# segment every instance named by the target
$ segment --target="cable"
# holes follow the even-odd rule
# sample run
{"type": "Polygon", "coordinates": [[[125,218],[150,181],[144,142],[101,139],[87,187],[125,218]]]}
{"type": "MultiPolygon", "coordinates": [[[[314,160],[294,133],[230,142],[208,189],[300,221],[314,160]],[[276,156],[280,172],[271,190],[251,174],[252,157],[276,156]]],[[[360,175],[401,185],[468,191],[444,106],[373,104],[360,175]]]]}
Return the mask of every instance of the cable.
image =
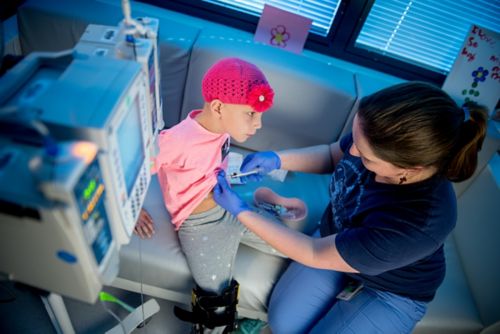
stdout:
{"type": "Polygon", "coordinates": [[[124,325],[122,321],[111,309],[107,308],[107,307],[103,300],[100,300],[101,303],[105,310],[114,318],[118,321],[122,329],[123,333],[123,334],[127,334],[127,332],[124,325]]]}
{"type": "MultiPolygon", "coordinates": [[[[124,18],[124,33],[126,36],[126,42],[132,44],[134,61],[137,61],[136,41],[133,34],[139,33],[141,35],[147,35],[148,31],[144,27],[143,25],[136,21],[132,19],[131,15],[131,11],[130,2],[127,0],[123,0],[121,1],[124,18]]],[[[143,280],[142,269],[142,240],[143,239],[139,238],[139,254],[140,286],[141,303],[142,317],[142,322],[138,327],[145,327],[145,332],[147,333],[147,329],[145,320],[144,305],[143,280]]]]}
{"type": "Polygon", "coordinates": [[[51,135],[47,126],[41,121],[38,118],[41,113],[41,109],[30,107],[24,107],[22,108],[9,106],[0,110],[0,132],[2,136],[8,138],[13,141],[21,142],[32,146],[43,147],[43,152],[38,163],[28,166],[32,172],[37,172],[33,169],[39,168],[42,164],[42,162],[46,162],[48,167],[43,173],[45,181],[53,180],[55,177],[57,159],[59,152],[59,148],[58,144],[51,135]]]}
{"type": "Polygon", "coordinates": [[[42,143],[45,149],[45,153],[50,157],[54,157],[57,156],[58,148],[56,141],[52,137],[48,128],[44,123],[37,119],[37,115],[41,114],[41,110],[37,108],[22,108],[9,106],[5,108],[0,108],[0,125],[7,125],[7,128],[1,127],[3,135],[19,136],[19,128],[30,130],[34,130],[42,139],[42,143]]]}
{"type": "MultiPolygon", "coordinates": [[[[136,43],[136,39],[131,35],[130,35],[132,38],[132,42],[133,52],[134,60],[137,61],[137,56],[136,43]]],[[[127,37],[129,36],[128,34],[127,37]]]]}
{"type": "Polygon", "coordinates": [[[143,285],[143,277],[142,272],[143,274],[142,261],[142,238],[138,238],[139,240],[139,261],[140,267],[139,265],[140,273],[140,288],[141,300],[142,320],[143,320],[140,326],[140,327],[144,327],[145,329],[146,334],[147,334],[147,329],[145,321],[144,304],[143,285]]]}
{"type": "Polygon", "coordinates": [[[141,35],[145,35],[147,32],[146,28],[140,23],[133,19],[132,20],[131,13],[131,9],[130,2],[127,0],[122,0],[121,2],[123,14],[124,16],[125,34],[129,34],[134,35],[132,34],[138,33],[141,35]]]}
{"type": "Polygon", "coordinates": [[[130,2],[127,0],[122,0],[121,2],[123,14],[124,15],[125,23],[127,23],[127,24],[132,21],[131,16],[131,11],[130,2]]]}

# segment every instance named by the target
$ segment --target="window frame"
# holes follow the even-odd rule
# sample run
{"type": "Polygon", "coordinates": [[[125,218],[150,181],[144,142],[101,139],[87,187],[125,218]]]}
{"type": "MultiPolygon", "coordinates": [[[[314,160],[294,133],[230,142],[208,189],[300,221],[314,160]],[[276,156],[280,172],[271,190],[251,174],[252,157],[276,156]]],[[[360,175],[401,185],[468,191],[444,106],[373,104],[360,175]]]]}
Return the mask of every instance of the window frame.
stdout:
{"type": "MultiPolygon", "coordinates": [[[[311,33],[306,42],[304,48],[316,52],[337,58],[408,80],[418,80],[430,82],[441,86],[447,75],[437,72],[422,67],[355,46],[356,39],[361,30],[375,0],[340,0],[339,8],[332,24],[332,28],[326,37],[311,33]]],[[[137,1],[215,22],[252,33],[256,30],[259,18],[249,14],[198,0],[137,0],[137,1]]]]}
{"type": "Polygon", "coordinates": [[[357,63],[363,65],[389,73],[410,80],[420,80],[432,82],[441,85],[443,84],[446,77],[443,73],[434,71],[417,65],[371,51],[357,47],[355,45],[356,40],[366,20],[375,1],[376,0],[367,0],[365,5],[362,9],[356,24],[351,31],[348,39],[345,43],[344,54],[357,58],[357,63]]]}

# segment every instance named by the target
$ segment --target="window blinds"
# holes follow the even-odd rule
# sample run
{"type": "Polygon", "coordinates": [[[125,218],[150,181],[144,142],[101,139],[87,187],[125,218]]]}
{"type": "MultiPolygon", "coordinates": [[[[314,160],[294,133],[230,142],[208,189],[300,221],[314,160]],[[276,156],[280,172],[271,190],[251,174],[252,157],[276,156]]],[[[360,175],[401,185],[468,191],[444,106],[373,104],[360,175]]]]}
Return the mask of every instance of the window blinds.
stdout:
{"type": "Polygon", "coordinates": [[[205,2],[214,4],[242,12],[259,17],[266,3],[269,5],[309,18],[313,20],[311,32],[323,36],[327,36],[330,30],[334,18],[337,11],[340,0],[274,0],[267,1],[263,0],[202,0],[205,2]]]}
{"type": "Polygon", "coordinates": [[[355,46],[401,60],[445,74],[449,72],[471,26],[473,24],[495,31],[500,31],[500,0],[442,0],[438,1],[428,0],[376,0],[355,42],[355,46]]]}

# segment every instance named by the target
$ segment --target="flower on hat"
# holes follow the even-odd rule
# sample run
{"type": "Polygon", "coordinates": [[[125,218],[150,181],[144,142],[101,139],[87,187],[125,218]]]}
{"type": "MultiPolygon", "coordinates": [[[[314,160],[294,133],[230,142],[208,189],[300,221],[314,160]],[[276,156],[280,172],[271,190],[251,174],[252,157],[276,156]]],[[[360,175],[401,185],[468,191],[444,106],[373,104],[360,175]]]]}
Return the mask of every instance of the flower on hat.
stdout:
{"type": "Polygon", "coordinates": [[[268,84],[258,84],[251,88],[248,94],[247,99],[248,103],[255,111],[259,112],[263,112],[270,108],[273,104],[274,91],[272,89],[268,84]]]}

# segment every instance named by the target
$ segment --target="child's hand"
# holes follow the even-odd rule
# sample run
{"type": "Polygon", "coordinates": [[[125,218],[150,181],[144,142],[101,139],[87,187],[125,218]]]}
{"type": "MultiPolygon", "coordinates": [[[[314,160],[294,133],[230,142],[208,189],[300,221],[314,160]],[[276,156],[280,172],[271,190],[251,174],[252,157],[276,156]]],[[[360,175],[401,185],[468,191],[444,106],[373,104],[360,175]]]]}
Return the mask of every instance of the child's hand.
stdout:
{"type": "Polygon", "coordinates": [[[230,187],[227,181],[225,173],[222,169],[217,175],[217,180],[218,182],[215,186],[213,192],[213,197],[216,203],[226,210],[230,212],[232,215],[236,216],[243,211],[248,211],[250,209],[246,202],[241,199],[230,187]]]}
{"type": "Polygon", "coordinates": [[[153,220],[149,214],[145,209],[141,209],[138,219],[134,228],[134,234],[138,235],[139,237],[143,239],[147,238],[151,238],[154,233],[155,233],[153,220]]]}
{"type": "Polygon", "coordinates": [[[264,152],[258,152],[247,155],[244,160],[240,168],[241,172],[248,172],[254,170],[259,170],[259,173],[254,174],[240,177],[241,182],[245,183],[248,181],[261,181],[264,175],[266,175],[270,172],[281,167],[281,160],[277,153],[270,151],[266,151],[264,152]]]}

